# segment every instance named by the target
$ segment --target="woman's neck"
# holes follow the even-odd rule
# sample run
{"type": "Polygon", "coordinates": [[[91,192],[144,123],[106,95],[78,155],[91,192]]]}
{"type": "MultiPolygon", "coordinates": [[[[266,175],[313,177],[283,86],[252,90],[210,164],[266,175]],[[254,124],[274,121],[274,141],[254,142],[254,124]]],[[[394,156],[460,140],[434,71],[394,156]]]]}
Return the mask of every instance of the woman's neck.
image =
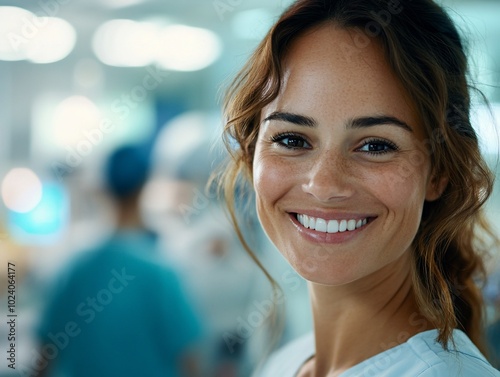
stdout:
{"type": "Polygon", "coordinates": [[[405,255],[381,270],[361,280],[341,286],[328,286],[310,283],[309,287],[312,303],[317,353],[312,361],[311,373],[304,375],[334,377],[362,361],[404,342],[410,337],[418,333],[432,328],[431,324],[419,313],[412,287],[409,253],[405,255]]]}

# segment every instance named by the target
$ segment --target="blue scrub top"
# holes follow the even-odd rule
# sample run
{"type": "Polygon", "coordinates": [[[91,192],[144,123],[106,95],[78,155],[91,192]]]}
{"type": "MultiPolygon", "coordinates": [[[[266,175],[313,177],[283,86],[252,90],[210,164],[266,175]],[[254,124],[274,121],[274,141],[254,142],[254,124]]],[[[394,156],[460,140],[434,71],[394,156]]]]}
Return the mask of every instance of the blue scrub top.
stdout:
{"type": "Polygon", "coordinates": [[[38,334],[41,344],[41,351],[62,374],[73,377],[99,377],[120,376],[179,377],[179,361],[184,352],[201,337],[201,327],[198,318],[183,290],[179,279],[174,270],[154,259],[155,242],[149,234],[136,232],[124,233],[117,234],[96,250],[86,253],[69,269],[65,279],[56,289],[42,319],[38,334]]]}

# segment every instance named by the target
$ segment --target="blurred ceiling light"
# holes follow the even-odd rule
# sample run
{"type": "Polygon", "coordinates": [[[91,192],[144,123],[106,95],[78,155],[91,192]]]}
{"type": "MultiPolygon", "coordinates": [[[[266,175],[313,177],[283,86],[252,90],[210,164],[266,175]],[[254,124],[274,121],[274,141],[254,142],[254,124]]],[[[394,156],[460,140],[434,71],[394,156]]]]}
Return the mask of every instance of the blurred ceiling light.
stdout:
{"type": "Polygon", "coordinates": [[[39,203],[42,197],[42,184],[39,178],[32,170],[25,168],[15,168],[10,170],[4,178],[2,182],[1,190],[2,198],[6,207],[10,210],[15,212],[24,213],[32,211],[39,203]]]}
{"type": "Polygon", "coordinates": [[[254,9],[237,13],[231,22],[231,27],[235,35],[241,39],[256,40],[261,40],[270,28],[273,22],[273,16],[267,9],[254,9]]]}
{"type": "Polygon", "coordinates": [[[108,65],[123,67],[139,67],[157,63],[161,68],[179,71],[194,71],[202,69],[210,65],[220,56],[222,49],[222,44],[219,37],[209,30],[181,25],[170,25],[162,28],[162,23],[157,20],[153,22],[140,22],[122,19],[109,20],[99,27],[93,37],[93,50],[100,61],[108,65]]]}
{"type": "Polygon", "coordinates": [[[37,33],[29,42],[26,47],[26,58],[32,62],[37,63],[51,63],[59,61],[68,56],[73,49],[76,43],[76,32],[73,26],[69,23],[61,18],[49,17],[39,17],[44,26],[39,28],[37,33]]]}
{"type": "Polygon", "coordinates": [[[98,107],[89,99],[83,96],[72,96],[62,101],[55,109],[52,121],[52,136],[55,143],[62,147],[74,147],[83,140],[86,140],[86,134],[90,133],[92,129],[98,129],[102,116],[98,107]]]}
{"type": "Polygon", "coordinates": [[[28,60],[35,63],[51,63],[64,59],[73,49],[76,42],[76,32],[72,25],[63,19],[52,17],[38,17],[25,9],[5,6],[7,7],[0,7],[0,18],[2,21],[0,25],[0,60],[14,61],[17,60],[28,60]]]}
{"type": "Polygon", "coordinates": [[[113,66],[132,67],[143,66],[153,63],[155,51],[158,47],[157,42],[158,27],[151,23],[120,19],[108,21],[99,27],[94,35],[92,44],[95,54],[103,63],[113,66]]]}
{"type": "Polygon", "coordinates": [[[2,20],[0,23],[0,60],[11,61],[23,60],[26,58],[25,49],[25,45],[28,41],[25,35],[33,29],[33,19],[37,17],[32,13],[22,8],[10,6],[0,6],[0,19],[2,20]]]}
{"type": "Polygon", "coordinates": [[[179,71],[193,71],[200,70],[208,66],[218,59],[222,50],[222,45],[220,39],[216,34],[209,30],[181,25],[172,25],[167,27],[162,31],[158,48],[157,62],[162,68],[179,71]]]}

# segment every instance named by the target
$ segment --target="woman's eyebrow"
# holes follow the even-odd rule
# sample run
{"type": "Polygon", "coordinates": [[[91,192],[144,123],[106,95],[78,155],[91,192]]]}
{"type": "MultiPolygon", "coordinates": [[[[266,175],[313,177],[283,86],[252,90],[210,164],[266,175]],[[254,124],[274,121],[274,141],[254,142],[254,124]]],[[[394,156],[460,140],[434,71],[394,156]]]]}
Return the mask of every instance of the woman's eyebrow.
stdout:
{"type": "MultiPolygon", "coordinates": [[[[405,122],[393,116],[381,115],[383,116],[373,116],[359,117],[351,119],[347,122],[346,128],[363,128],[381,125],[392,125],[400,127],[412,133],[413,129],[405,122]]],[[[313,118],[307,116],[286,112],[275,111],[263,120],[266,121],[275,120],[288,122],[296,125],[310,127],[317,127],[317,121],[313,118]]]]}
{"type": "Polygon", "coordinates": [[[310,117],[302,115],[286,112],[275,111],[263,120],[266,121],[274,120],[283,121],[295,124],[301,126],[311,127],[315,127],[317,124],[316,120],[310,117]]]}
{"type": "Polygon", "coordinates": [[[413,129],[405,122],[395,117],[382,115],[383,116],[374,116],[353,118],[347,122],[346,128],[363,128],[381,125],[393,125],[405,129],[406,131],[413,132],[413,129]]]}

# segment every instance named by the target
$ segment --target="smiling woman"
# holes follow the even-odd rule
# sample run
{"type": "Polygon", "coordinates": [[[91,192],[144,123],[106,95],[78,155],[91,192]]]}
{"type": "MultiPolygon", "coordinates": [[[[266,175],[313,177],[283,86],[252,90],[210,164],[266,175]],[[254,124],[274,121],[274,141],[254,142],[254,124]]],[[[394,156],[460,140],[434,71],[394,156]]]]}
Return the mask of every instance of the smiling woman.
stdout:
{"type": "Polygon", "coordinates": [[[294,269],[309,282],[315,333],[290,345],[273,357],[258,376],[426,376],[500,376],[479,351],[485,351],[482,342],[482,299],[475,281],[484,275],[483,259],[487,240],[497,242],[484,218],[481,209],[492,189],[492,176],[480,154],[477,138],[469,117],[470,97],[465,53],[457,30],[443,9],[430,0],[405,2],[373,0],[298,0],[282,14],[229,89],[225,104],[225,139],[232,157],[221,182],[237,232],[241,236],[234,210],[235,188],[243,175],[255,191],[258,217],[266,233],[294,269]]]}
{"type": "Polygon", "coordinates": [[[299,38],[289,50],[284,71],[285,81],[278,96],[262,110],[262,120],[254,153],[253,182],[256,193],[259,218],[268,235],[300,274],[311,282],[334,285],[352,282],[366,276],[375,281],[377,273],[383,267],[388,267],[380,272],[385,276],[390,265],[399,269],[398,259],[409,257],[409,249],[419,226],[424,201],[436,199],[446,183],[431,179],[430,159],[426,156],[422,164],[416,165],[412,174],[400,180],[394,179],[404,165],[409,165],[412,153],[417,152],[425,133],[407,99],[402,87],[390,70],[379,46],[374,43],[358,56],[350,59],[344,54],[338,52],[336,46],[351,42],[351,35],[349,31],[325,25],[299,38]],[[316,268],[312,271],[302,263],[316,246],[325,250],[327,258],[318,259],[316,268]],[[366,245],[370,245],[368,254],[366,245]]]}

